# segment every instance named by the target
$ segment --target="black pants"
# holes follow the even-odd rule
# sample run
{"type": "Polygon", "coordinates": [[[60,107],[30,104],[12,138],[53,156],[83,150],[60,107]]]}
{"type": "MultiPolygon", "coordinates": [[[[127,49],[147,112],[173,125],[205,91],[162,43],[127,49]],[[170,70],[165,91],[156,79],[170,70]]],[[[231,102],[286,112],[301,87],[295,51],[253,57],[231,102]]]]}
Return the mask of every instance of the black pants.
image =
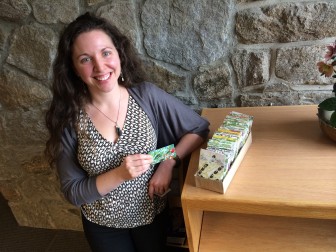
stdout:
{"type": "Polygon", "coordinates": [[[151,224],[137,227],[135,228],[112,228],[95,224],[89,221],[82,215],[83,228],[87,240],[93,252],[162,252],[166,251],[166,235],[168,220],[168,214],[166,209],[162,213],[157,216],[151,224]]]}

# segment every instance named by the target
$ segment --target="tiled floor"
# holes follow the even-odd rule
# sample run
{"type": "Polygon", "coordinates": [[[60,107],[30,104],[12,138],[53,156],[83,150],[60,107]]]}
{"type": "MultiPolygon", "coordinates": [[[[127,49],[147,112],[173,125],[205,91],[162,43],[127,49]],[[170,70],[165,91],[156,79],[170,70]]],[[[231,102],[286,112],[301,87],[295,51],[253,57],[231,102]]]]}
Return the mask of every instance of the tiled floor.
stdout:
{"type": "MultiPolygon", "coordinates": [[[[36,228],[22,227],[18,226],[16,221],[6,201],[0,193],[0,251],[3,252],[90,252],[88,245],[82,232],[75,231],[42,229],[36,228]]],[[[168,252],[185,252],[189,250],[170,247],[168,252]]]]}

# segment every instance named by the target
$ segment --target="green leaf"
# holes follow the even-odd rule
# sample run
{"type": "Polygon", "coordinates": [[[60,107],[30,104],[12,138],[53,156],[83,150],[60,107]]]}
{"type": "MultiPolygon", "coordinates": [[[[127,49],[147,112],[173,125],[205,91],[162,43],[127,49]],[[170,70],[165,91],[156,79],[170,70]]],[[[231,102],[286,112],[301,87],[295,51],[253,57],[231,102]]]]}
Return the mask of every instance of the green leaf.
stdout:
{"type": "Polygon", "coordinates": [[[336,97],[330,97],[332,98],[328,98],[320,103],[318,106],[320,108],[328,111],[332,111],[336,110],[336,97]]]}
{"type": "Polygon", "coordinates": [[[333,112],[330,118],[330,124],[332,127],[336,127],[336,112],[333,112]]]}

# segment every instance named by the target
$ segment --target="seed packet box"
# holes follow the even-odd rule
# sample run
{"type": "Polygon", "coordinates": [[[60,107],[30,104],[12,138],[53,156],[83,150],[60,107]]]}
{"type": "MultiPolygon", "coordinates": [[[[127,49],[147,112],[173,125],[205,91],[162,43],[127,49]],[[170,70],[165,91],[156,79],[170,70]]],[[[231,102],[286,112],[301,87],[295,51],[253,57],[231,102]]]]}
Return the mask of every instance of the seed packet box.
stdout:
{"type": "Polygon", "coordinates": [[[219,180],[207,179],[197,175],[197,173],[194,175],[195,179],[196,187],[197,187],[217,192],[224,194],[227,190],[229,186],[232,181],[234,176],[240,165],[245,155],[249,148],[252,143],[252,133],[251,131],[245,143],[240,150],[234,161],[232,163],[229,170],[228,171],[223,180],[219,180]]]}

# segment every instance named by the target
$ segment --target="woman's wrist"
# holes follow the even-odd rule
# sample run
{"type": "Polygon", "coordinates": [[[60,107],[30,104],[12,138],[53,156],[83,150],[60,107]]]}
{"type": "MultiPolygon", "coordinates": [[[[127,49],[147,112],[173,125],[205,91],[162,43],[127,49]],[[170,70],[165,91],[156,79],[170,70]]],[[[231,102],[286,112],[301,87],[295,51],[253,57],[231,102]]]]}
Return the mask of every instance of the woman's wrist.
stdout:
{"type": "Polygon", "coordinates": [[[175,168],[176,161],[173,159],[168,159],[164,161],[159,165],[159,167],[163,166],[165,169],[169,169],[173,170],[174,166],[175,168]]]}

